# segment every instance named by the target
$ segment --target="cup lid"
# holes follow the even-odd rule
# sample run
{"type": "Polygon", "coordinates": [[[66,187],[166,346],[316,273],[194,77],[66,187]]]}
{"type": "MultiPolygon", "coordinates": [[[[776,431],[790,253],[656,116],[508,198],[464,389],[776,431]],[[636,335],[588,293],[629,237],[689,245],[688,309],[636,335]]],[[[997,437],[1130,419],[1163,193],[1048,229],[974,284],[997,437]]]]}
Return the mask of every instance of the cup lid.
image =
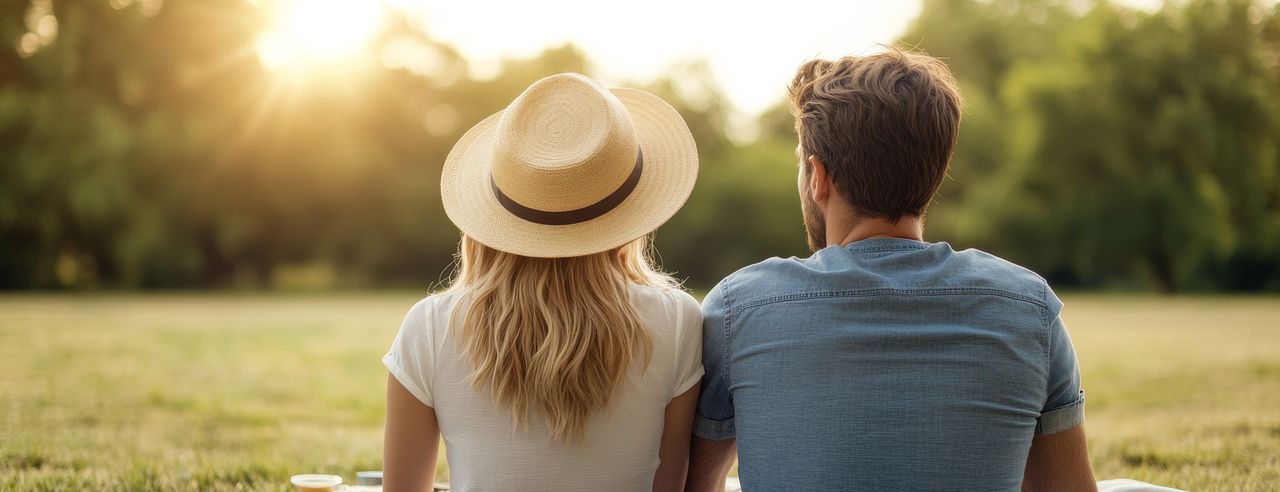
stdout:
{"type": "Polygon", "coordinates": [[[380,470],[375,471],[357,471],[357,480],[356,485],[382,485],[383,472],[380,470]]]}
{"type": "Polygon", "coordinates": [[[342,477],[336,475],[324,474],[301,474],[297,475],[293,475],[290,479],[291,484],[295,486],[314,487],[331,487],[341,485],[343,481],[342,477]]]}

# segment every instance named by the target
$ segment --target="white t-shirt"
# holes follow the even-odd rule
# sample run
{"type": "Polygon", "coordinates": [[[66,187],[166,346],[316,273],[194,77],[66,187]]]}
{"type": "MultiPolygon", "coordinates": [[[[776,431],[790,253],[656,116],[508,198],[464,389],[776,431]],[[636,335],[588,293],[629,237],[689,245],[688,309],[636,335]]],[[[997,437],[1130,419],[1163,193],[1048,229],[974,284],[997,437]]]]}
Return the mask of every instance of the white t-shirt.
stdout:
{"type": "Polygon", "coordinates": [[[699,382],[704,372],[701,362],[702,321],[698,301],[681,290],[632,285],[631,298],[652,336],[652,358],[641,373],[639,361],[619,385],[608,408],[589,418],[585,444],[567,444],[551,440],[545,420],[536,414],[530,415],[527,431],[513,427],[510,411],[497,405],[486,388],[474,388],[468,379],[473,368],[454,338],[448,323],[462,293],[455,292],[432,295],[412,306],[383,362],[395,378],[418,399],[434,409],[444,439],[450,471],[449,482],[453,491],[649,491],[659,462],[659,449],[666,404],[699,382]]]}

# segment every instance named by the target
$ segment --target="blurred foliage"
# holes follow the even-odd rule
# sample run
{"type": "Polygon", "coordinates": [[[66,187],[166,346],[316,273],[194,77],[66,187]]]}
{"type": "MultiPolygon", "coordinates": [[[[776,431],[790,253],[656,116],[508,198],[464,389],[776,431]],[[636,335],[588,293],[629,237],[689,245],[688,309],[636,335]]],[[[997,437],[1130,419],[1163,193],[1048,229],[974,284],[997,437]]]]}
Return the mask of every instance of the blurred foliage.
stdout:
{"type": "Polygon", "coordinates": [[[1102,2],[1092,6],[1070,1],[994,0],[990,2],[931,0],[903,39],[949,61],[970,104],[951,172],[956,181],[945,184],[931,221],[931,236],[982,247],[1029,266],[1061,285],[1240,290],[1280,289],[1280,42],[1280,5],[1230,0],[1199,0],[1169,3],[1156,12],[1135,11],[1102,2]]]}
{"type": "MultiPolygon", "coordinates": [[[[458,236],[441,209],[438,190],[439,167],[453,143],[471,124],[499,110],[533,80],[560,71],[592,72],[591,62],[573,45],[552,48],[531,59],[508,60],[491,80],[471,78],[466,59],[401,18],[393,16],[357,60],[340,66],[268,69],[260,62],[253,43],[270,22],[260,7],[242,0],[205,0],[200,2],[0,0],[0,38],[13,43],[0,59],[0,288],[255,286],[318,283],[334,286],[429,284],[445,276],[458,236]]],[[[1146,13],[1104,3],[1045,0],[928,0],[902,41],[949,61],[969,104],[951,174],[929,216],[929,239],[985,248],[1047,274],[1057,285],[1164,289],[1279,289],[1280,281],[1280,12],[1274,4],[1231,0],[1191,0],[1146,13]]],[[[703,288],[735,269],[769,256],[804,254],[804,237],[795,188],[794,137],[785,104],[759,117],[760,138],[744,144],[725,136],[732,108],[704,63],[688,63],[639,86],[666,98],[685,116],[699,144],[700,182],[687,206],[656,234],[664,265],[703,288]]]]}

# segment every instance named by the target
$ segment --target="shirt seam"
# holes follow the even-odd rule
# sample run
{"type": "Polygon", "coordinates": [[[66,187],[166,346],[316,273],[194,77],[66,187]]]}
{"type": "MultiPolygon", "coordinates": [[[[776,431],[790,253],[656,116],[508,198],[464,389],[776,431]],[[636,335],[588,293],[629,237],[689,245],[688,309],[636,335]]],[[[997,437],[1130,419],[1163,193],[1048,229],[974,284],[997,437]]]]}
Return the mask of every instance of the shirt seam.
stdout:
{"type": "MultiPolygon", "coordinates": [[[[1042,323],[1042,335],[1045,341],[1045,362],[1044,366],[1046,369],[1046,388],[1050,382],[1048,380],[1052,373],[1052,366],[1053,362],[1052,351],[1053,336],[1052,329],[1053,324],[1049,317],[1049,310],[1047,304],[1047,282],[1041,282],[1042,294],[1042,299],[1046,299],[1045,304],[1041,309],[1042,323]]],[[[1046,393],[1046,401],[1048,396],[1046,393]]]]}
{"type": "Polygon", "coordinates": [[[731,284],[734,277],[731,275],[724,280],[725,287],[724,298],[725,308],[723,332],[723,345],[721,365],[725,375],[725,389],[726,395],[732,402],[732,396],[729,394],[733,384],[732,373],[730,364],[732,351],[731,336],[732,331],[731,327],[733,314],[733,310],[732,289],[731,284]]]}
{"type": "MultiPolygon", "coordinates": [[[[420,329],[425,329],[428,343],[428,350],[431,356],[430,369],[427,385],[433,393],[432,399],[434,400],[434,379],[437,373],[436,369],[439,356],[436,340],[436,327],[433,322],[429,321],[428,313],[424,312],[422,314],[420,329]]],[[[434,318],[436,313],[440,299],[433,299],[431,306],[432,310],[430,318],[434,318]]],[[[457,309],[457,299],[455,295],[450,311],[451,318],[454,309],[457,309]]],[[[451,326],[446,326],[445,329],[451,329],[451,326]]],[[[429,306],[422,306],[425,308],[429,306]]]]}
{"type": "Polygon", "coordinates": [[[922,245],[918,246],[891,246],[869,247],[853,249],[846,249],[848,252],[856,254],[861,253],[882,252],[889,251],[903,251],[922,250],[927,248],[927,245],[922,245]]]}
{"type": "MultiPolygon", "coordinates": [[[[684,315],[684,307],[679,296],[669,293],[669,299],[674,302],[677,315],[676,325],[677,329],[676,335],[673,339],[673,345],[674,362],[672,366],[672,380],[676,386],[675,390],[678,391],[683,382],[681,371],[684,356],[681,348],[682,342],[685,336],[684,315]]],[[[679,395],[678,393],[673,395],[667,400],[669,401],[679,395]]]]}
{"type": "MultiPolygon", "coordinates": [[[[869,297],[900,295],[916,295],[933,296],[956,295],[992,295],[1032,304],[1040,308],[1042,313],[1048,308],[1043,301],[1027,296],[996,289],[980,288],[931,288],[911,289],[879,288],[845,291],[815,292],[790,294],[766,297],[741,304],[738,308],[740,311],[764,305],[816,298],[869,297]]],[[[726,321],[731,315],[732,309],[727,301],[726,293],[726,321]]]]}
{"type": "Polygon", "coordinates": [[[1043,303],[1041,309],[1042,322],[1046,327],[1051,323],[1048,305],[1048,289],[1047,282],[1044,282],[1041,278],[1041,298],[1043,303]]]}

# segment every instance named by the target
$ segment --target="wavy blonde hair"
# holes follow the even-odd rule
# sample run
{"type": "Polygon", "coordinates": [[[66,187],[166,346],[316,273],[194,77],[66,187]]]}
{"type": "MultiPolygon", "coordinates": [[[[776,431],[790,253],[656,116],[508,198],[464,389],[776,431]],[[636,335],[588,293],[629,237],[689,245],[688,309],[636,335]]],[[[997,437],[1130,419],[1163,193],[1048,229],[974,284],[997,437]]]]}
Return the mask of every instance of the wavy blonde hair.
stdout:
{"type": "Polygon", "coordinates": [[[635,360],[646,366],[652,351],[652,340],[629,296],[629,283],[674,288],[678,283],[654,266],[647,236],[612,250],[585,256],[564,258],[530,258],[496,250],[464,235],[459,248],[457,273],[450,289],[463,292],[461,316],[455,311],[452,326],[473,367],[472,384],[490,391],[498,404],[510,408],[515,425],[526,429],[530,412],[535,410],[545,417],[553,440],[582,442],[588,417],[607,406],[615,391],[635,360]]]}

